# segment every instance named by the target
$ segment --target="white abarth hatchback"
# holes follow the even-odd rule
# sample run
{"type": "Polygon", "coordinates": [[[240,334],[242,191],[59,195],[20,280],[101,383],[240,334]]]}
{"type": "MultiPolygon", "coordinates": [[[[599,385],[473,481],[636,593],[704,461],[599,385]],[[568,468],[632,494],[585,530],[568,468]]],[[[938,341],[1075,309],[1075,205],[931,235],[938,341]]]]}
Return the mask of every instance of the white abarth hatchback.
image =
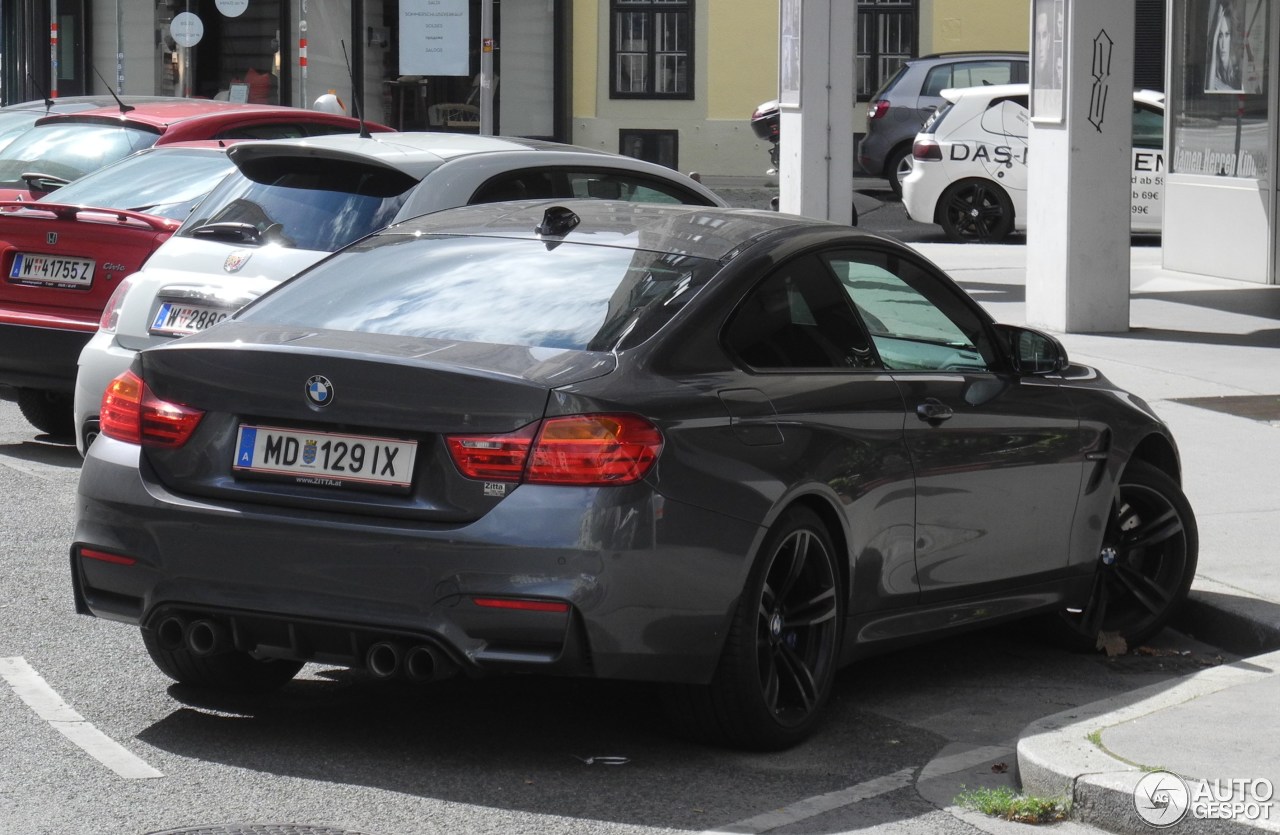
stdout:
{"type": "Polygon", "coordinates": [[[277,284],[350,243],[392,223],[447,208],[516,199],[589,197],[636,202],[724,206],[724,200],[691,178],[662,166],[625,156],[538,140],[448,133],[382,133],[371,137],[337,136],[241,143],[227,150],[236,168],[193,212],[172,237],[159,247],[139,272],[122,281],[106,305],[99,328],[79,355],[74,401],[77,445],[82,454],[99,431],[99,409],[106,384],[129,367],[138,351],[211,327],[277,284]]]}
{"type": "MultiPolygon", "coordinates": [[[[914,166],[903,182],[903,204],[909,216],[917,222],[938,223],[951,241],[1000,241],[1014,231],[1025,231],[1029,116],[1027,83],[943,90],[947,102],[918,134],[913,149],[914,166]]],[[[1131,231],[1137,234],[1161,233],[1163,179],[1165,171],[1163,145],[1164,94],[1145,90],[1133,94],[1133,122],[1131,231]]]]}

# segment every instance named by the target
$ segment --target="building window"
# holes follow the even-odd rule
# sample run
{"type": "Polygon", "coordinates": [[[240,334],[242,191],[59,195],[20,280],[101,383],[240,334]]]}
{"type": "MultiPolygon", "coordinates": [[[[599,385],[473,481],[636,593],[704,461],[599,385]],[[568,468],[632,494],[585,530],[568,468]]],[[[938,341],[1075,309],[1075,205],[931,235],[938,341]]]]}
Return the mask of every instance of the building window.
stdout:
{"type": "Polygon", "coordinates": [[[893,76],[906,60],[917,55],[917,0],[857,0],[858,16],[857,93],[859,101],[867,101],[893,76]]]}
{"type": "Polygon", "coordinates": [[[610,45],[612,98],[693,98],[692,73],[693,69],[692,36],[693,3],[688,0],[611,0],[611,34],[610,45]]]}
{"type": "Polygon", "coordinates": [[[671,130],[632,129],[619,131],[619,152],[624,155],[659,164],[678,171],[678,131],[671,130]]]}

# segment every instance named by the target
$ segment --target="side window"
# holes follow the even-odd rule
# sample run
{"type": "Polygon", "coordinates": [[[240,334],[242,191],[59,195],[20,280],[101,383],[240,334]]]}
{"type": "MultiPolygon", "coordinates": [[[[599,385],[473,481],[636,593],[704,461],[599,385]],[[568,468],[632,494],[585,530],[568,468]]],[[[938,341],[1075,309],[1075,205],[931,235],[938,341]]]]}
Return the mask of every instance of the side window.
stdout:
{"type": "Polygon", "coordinates": [[[288,138],[299,138],[305,135],[304,131],[298,123],[264,123],[235,126],[227,128],[219,132],[215,139],[251,139],[266,140],[288,138]]]}
{"type": "Polygon", "coordinates": [[[571,193],[574,197],[619,200],[634,202],[707,205],[707,201],[699,195],[683,189],[676,185],[649,178],[642,175],[607,171],[571,171],[566,173],[571,193]]]}
{"type": "Polygon", "coordinates": [[[952,84],[952,65],[940,65],[929,70],[921,92],[922,96],[938,97],[944,89],[956,86],[964,86],[952,84]]]}
{"type": "Polygon", "coordinates": [[[954,86],[965,87],[1004,84],[1012,83],[1013,77],[1013,62],[1002,60],[989,60],[985,61],[964,62],[956,65],[953,70],[953,78],[954,86]]]}
{"type": "Polygon", "coordinates": [[[478,189],[469,202],[473,204],[489,203],[510,200],[551,198],[560,197],[555,184],[555,178],[546,170],[527,170],[507,174],[491,179],[478,189]]]}
{"type": "Polygon", "coordinates": [[[884,368],[892,370],[986,371],[995,366],[996,356],[984,323],[951,287],[913,262],[888,253],[862,252],[828,256],[828,263],[861,316],[884,368]]]}
{"type": "Polygon", "coordinates": [[[982,114],[981,123],[982,128],[989,133],[1009,138],[1027,139],[1029,132],[1029,118],[1026,95],[995,99],[982,114]]]}
{"type": "Polygon", "coordinates": [[[759,369],[844,369],[875,366],[873,355],[846,297],[817,257],[804,257],[784,265],[752,289],[735,312],[725,332],[725,344],[730,353],[749,366],[759,369]]]}
{"type": "Polygon", "coordinates": [[[1159,149],[1163,148],[1164,137],[1163,132],[1164,119],[1162,113],[1147,106],[1135,102],[1133,108],[1132,124],[1133,136],[1133,144],[1134,148],[1159,149]]]}

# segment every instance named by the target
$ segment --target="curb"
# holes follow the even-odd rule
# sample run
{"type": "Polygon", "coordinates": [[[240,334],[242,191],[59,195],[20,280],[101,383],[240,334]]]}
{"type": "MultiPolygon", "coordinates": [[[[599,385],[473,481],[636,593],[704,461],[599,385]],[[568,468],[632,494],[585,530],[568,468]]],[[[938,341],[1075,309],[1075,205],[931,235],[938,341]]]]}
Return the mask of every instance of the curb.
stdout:
{"type": "Polygon", "coordinates": [[[1246,656],[1272,652],[1280,649],[1280,605],[1256,596],[1250,592],[1203,576],[1196,576],[1194,587],[1172,623],[1172,627],[1185,634],[1238,655],[1246,656]]]}
{"type": "MultiPolygon", "coordinates": [[[[1271,652],[1231,664],[1198,672],[1171,686],[1159,684],[1056,714],[1034,722],[1022,731],[1017,747],[1018,777],[1024,793],[1041,796],[1071,798],[1071,819],[1124,835],[1150,835],[1156,828],[1139,818],[1135,805],[1135,790],[1139,780],[1150,770],[1120,759],[1089,739],[1105,730],[1237,685],[1256,682],[1280,674],[1280,652],[1271,652]]],[[[1172,832],[1239,833],[1280,832],[1280,821],[1215,820],[1187,818],[1168,830],[1172,832]]],[[[1192,786],[1201,782],[1192,777],[1183,775],[1192,786]]]]}

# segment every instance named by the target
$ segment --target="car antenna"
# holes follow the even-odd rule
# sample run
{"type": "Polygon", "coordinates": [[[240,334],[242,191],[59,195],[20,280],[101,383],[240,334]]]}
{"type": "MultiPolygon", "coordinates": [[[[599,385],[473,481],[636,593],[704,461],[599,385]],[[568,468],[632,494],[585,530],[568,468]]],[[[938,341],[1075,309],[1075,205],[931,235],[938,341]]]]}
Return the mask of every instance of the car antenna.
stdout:
{"type": "Polygon", "coordinates": [[[36,80],[28,70],[27,77],[29,82],[42,96],[46,109],[46,116],[50,113],[55,103],[53,99],[49,96],[47,92],[36,80]]]}
{"type": "Polygon", "coordinates": [[[134,106],[126,105],[112,89],[105,78],[94,66],[93,68],[94,72],[102,82],[108,92],[116,102],[120,110],[122,116],[135,109],[134,106]]]}
{"type": "Polygon", "coordinates": [[[364,120],[360,103],[361,97],[356,87],[354,76],[344,40],[340,41],[342,49],[352,87],[352,101],[356,116],[359,121],[359,137],[368,139],[372,138],[364,120]]]}

